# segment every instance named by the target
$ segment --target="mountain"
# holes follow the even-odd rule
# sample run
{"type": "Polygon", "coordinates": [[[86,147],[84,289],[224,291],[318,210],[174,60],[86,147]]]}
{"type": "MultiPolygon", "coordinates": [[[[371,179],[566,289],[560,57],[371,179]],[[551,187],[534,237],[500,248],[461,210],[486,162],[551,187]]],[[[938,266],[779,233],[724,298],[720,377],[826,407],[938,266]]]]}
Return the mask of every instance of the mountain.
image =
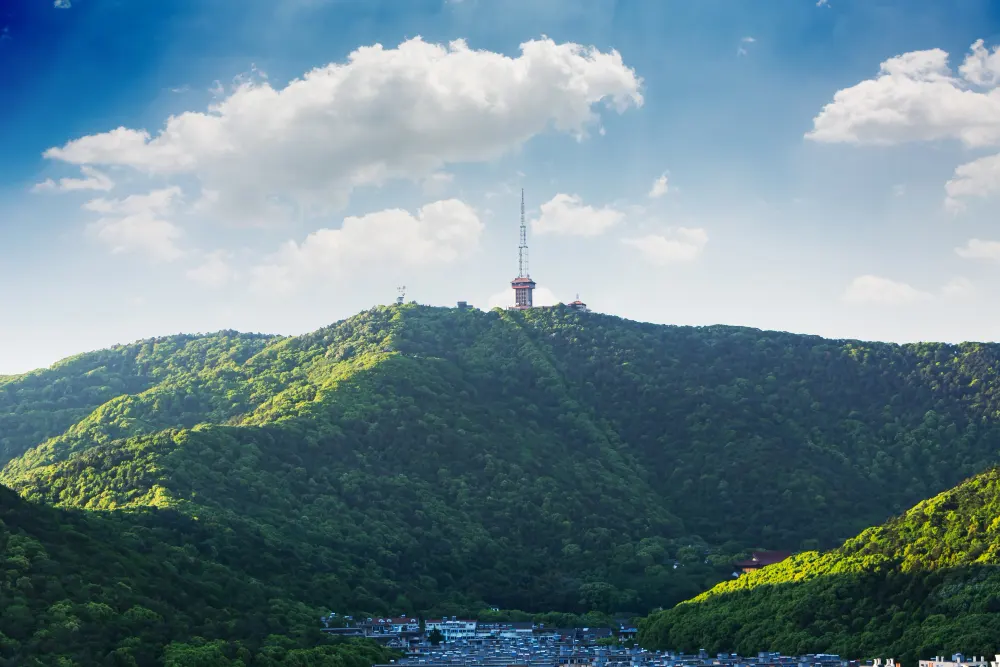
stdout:
{"type": "Polygon", "coordinates": [[[764,649],[790,653],[833,652],[844,655],[894,657],[912,661],[959,650],[978,655],[991,655],[1000,632],[1000,472],[995,468],[917,505],[881,526],[869,529],[828,553],[808,552],[720,585],[672,609],[652,615],[641,623],[640,641],[644,646],[683,649],[733,650],[745,655],[764,649]]]}
{"type": "Polygon", "coordinates": [[[153,339],[69,358],[45,369],[18,376],[0,376],[0,466],[23,454],[29,449],[74,427],[78,433],[97,423],[109,424],[126,405],[143,397],[171,396],[178,404],[158,405],[144,413],[149,422],[131,427],[148,431],[169,426],[191,426],[202,421],[224,421],[240,411],[239,406],[222,403],[230,397],[231,387],[225,385],[223,378],[278,337],[221,332],[210,336],[182,335],[153,339]],[[170,421],[161,421],[158,414],[164,407],[170,411],[170,421]]]}
{"type": "MultiPolygon", "coordinates": [[[[320,610],[300,603],[291,591],[268,585],[218,561],[253,560],[252,552],[242,556],[224,543],[238,541],[241,547],[266,550],[261,537],[230,533],[222,538],[192,518],[169,511],[139,511],[104,514],[55,509],[27,502],[0,486],[0,666],[113,665],[195,664],[268,666],[334,663],[346,667],[367,667],[390,657],[386,651],[365,644],[326,642],[316,626],[320,610]]],[[[243,562],[242,570],[256,569],[243,562]]]]}
{"type": "Polygon", "coordinates": [[[645,324],[559,307],[517,312],[459,310],[408,305],[376,308],[305,336],[285,338],[224,333],[156,339],[75,358],[45,371],[0,380],[0,431],[9,458],[0,480],[34,502],[117,514],[136,510],[190,517],[238,554],[245,535],[261,539],[253,557],[218,561],[312,605],[382,613],[418,610],[462,613],[489,605],[533,611],[643,611],[689,598],[727,576],[732,558],[747,548],[825,548],[995,463],[1000,434],[995,418],[998,345],[868,344],[730,327],[680,327],[645,324]]]}

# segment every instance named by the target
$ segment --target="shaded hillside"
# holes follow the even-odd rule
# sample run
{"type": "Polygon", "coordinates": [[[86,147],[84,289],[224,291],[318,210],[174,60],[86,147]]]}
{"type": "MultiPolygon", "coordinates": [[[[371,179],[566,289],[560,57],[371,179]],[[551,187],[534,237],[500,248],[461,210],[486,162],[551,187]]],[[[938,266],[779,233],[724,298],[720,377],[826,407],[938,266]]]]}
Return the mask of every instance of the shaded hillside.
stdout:
{"type": "Polygon", "coordinates": [[[879,527],[867,530],[828,553],[809,552],[718,586],[670,610],[649,617],[641,624],[640,643],[651,648],[734,650],[746,655],[763,649],[799,654],[807,652],[832,652],[855,656],[892,656],[909,661],[957,651],[988,655],[1000,636],[1000,472],[994,469],[928,500],[879,527]]]}
{"type": "Polygon", "coordinates": [[[51,437],[60,436],[72,428],[86,430],[87,425],[98,421],[109,422],[108,417],[119,411],[122,401],[137,400],[153,387],[170,387],[171,404],[156,406],[171,413],[170,424],[163,423],[147,412],[147,430],[173,425],[193,425],[209,418],[224,420],[231,405],[223,404],[230,389],[217,382],[204,383],[206,377],[225,377],[227,370],[236,368],[277,338],[273,336],[221,332],[205,336],[182,335],[147,340],[69,358],[45,369],[17,376],[0,376],[0,466],[51,437]],[[204,389],[192,399],[192,389],[200,386],[204,389]]]}
{"type": "Polygon", "coordinates": [[[510,608],[574,610],[640,608],[660,597],[681,599],[714,582],[725,570],[703,564],[703,550],[661,506],[641,477],[641,469],[569,402],[557,385],[529,421],[516,418],[518,404],[494,395],[480,396],[452,364],[396,354],[350,376],[316,400],[297,407],[303,413],[258,426],[224,427],[210,426],[114,441],[85,450],[55,464],[29,468],[13,481],[29,498],[88,508],[139,506],[170,507],[220,527],[247,522],[296,554],[287,567],[305,580],[330,571],[332,576],[315,582],[316,597],[354,610],[427,609],[450,603],[465,609],[480,609],[484,602],[510,608]],[[679,555],[689,563],[680,573],[669,567],[679,555]]]}
{"type": "Polygon", "coordinates": [[[242,657],[246,666],[299,664],[310,655],[317,665],[322,656],[339,655],[345,667],[365,667],[389,657],[381,650],[359,645],[329,646],[315,626],[320,609],[299,603],[303,590],[277,587],[247,574],[263,575],[274,563],[253,563],[267,548],[265,538],[231,529],[223,536],[182,514],[166,511],[102,515],[53,509],[25,502],[0,485],[0,665],[159,665],[166,654],[174,657],[199,655],[210,664],[226,665],[228,658],[242,657]],[[258,553],[240,553],[233,545],[258,553]]]}
{"type": "MultiPolygon", "coordinates": [[[[244,344],[236,335],[203,338],[205,350],[190,371],[161,374],[162,380],[115,396],[58,433],[38,428],[36,448],[9,463],[0,478],[31,499],[82,508],[168,507],[222,530],[236,524],[270,537],[295,554],[295,578],[323,581],[314,591],[330,604],[377,612],[407,609],[470,609],[483,602],[528,610],[647,609],[685,599],[726,576],[731,555],[748,547],[796,548],[830,544],[994,463],[1000,440],[995,393],[997,345],[895,345],[848,342],[737,328],[656,326],[558,308],[511,313],[404,306],[377,308],[305,336],[244,344]]],[[[19,415],[28,414],[14,392],[5,417],[19,433],[31,432],[19,415]]]]}

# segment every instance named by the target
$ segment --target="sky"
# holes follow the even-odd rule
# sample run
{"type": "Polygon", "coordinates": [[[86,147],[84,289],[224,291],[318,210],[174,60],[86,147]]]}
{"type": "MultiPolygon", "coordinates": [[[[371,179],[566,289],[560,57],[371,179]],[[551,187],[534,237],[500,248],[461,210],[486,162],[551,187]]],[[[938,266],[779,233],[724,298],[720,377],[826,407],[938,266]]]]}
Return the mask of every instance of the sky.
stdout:
{"type": "Polygon", "coordinates": [[[520,194],[523,187],[537,305],[582,299],[594,310],[636,320],[681,325],[730,324],[842,338],[893,341],[994,341],[1000,334],[1000,74],[1000,4],[987,0],[787,0],[763,3],[746,0],[198,0],[40,0],[0,5],[0,375],[23,372],[81,352],[153,336],[229,329],[298,335],[395,299],[401,285],[407,301],[447,307],[462,299],[482,308],[510,305],[516,276],[520,194]]]}

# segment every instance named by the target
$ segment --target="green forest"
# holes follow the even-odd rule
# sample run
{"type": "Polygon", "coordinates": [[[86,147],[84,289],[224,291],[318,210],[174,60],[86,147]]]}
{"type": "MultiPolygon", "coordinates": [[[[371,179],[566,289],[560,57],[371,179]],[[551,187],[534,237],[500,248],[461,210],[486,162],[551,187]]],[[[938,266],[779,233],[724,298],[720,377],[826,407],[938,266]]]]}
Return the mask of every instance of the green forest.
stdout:
{"type": "Polygon", "coordinates": [[[827,553],[805,552],[783,562],[721,584],[687,602],[643,620],[639,640],[647,647],[734,651],[745,654],[763,650],[778,650],[792,655],[830,650],[844,655],[897,657],[911,663],[924,656],[943,655],[959,650],[980,656],[994,653],[1000,627],[1000,471],[993,469],[919,504],[879,527],[869,529],[827,553]]]}
{"type": "MultiPolygon", "coordinates": [[[[9,663],[76,664],[169,664],[171,652],[218,652],[234,664],[347,664],[370,657],[362,645],[323,645],[317,631],[320,612],[475,614],[488,607],[581,614],[642,614],[686,600],[730,577],[733,561],[754,548],[824,550],[993,465],[1000,440],[995,392],[999,346],[862,343],[730,327],[681,327],[644,324],[563,307],[487,312],[406,305],[372,309],[302,337],[279,337],[231,332],[152,339],[82,355],[25,375],[0,378],[0,483],[18,493],[3,495],[5,578],[0,594],[0,653],[9,663]],[[155,637],[129,619],[148,612],[163,620],[155,637]],[[44,640],[61,632],[58,657],[45,653],[44,640]],[[329,651],[330,663],[300,652],[329,651]]],[[[674,640],[681,625],[649,621],[643,634],[650,645],[674,640]]]]}

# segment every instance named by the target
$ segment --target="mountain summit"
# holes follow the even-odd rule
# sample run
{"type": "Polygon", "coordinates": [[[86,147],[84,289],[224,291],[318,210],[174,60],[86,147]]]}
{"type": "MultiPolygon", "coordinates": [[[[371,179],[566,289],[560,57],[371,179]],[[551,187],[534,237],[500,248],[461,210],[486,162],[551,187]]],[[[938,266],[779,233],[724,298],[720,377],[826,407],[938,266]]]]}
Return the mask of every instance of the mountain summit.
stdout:
{"type": "Polygon", "coordinates": [[[32,501],[123,516],[185,517],[212,534],[206,556],[309,604],[380,613],[417,610],[462,613],[490,605],[531,610],[644,611],[691,597],[731,574],[731,563],[749,548],[797,550],[829,546],[993,464],[1000,432],[995,425],[997,346],[863,343],[729,327],[683,327],[643,324],[563,307],[487,312],[405,305],[376,308],[305,336],[288,338],[230,333],[153,339],[76,357],[45,370],[0,380],[0,443],[7,459],[0,481],[32,501]],[[252,541],[254,558],[234,555],[252,541]]]}

